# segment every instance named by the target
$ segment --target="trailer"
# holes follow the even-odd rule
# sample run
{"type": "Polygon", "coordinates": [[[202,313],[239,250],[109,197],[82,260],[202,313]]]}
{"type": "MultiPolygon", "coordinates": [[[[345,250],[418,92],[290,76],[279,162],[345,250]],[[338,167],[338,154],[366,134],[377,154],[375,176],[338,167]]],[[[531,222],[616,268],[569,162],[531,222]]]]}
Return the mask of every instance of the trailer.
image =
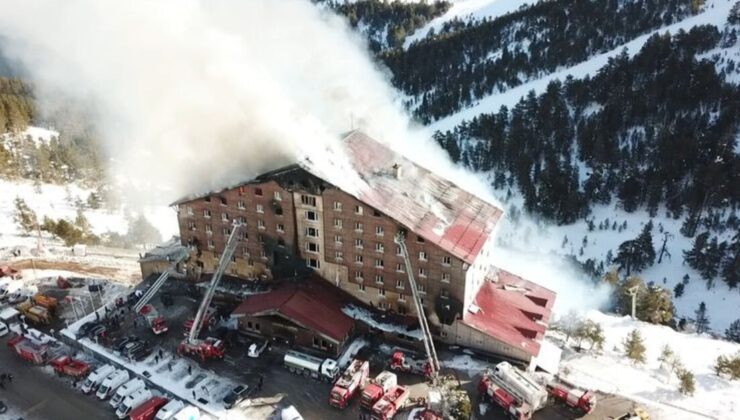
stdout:
{"type": "Polygon", "coordinates": [[[78,379],[88,374],[90,370],[90,366],[86,363],[65,355],[57,357],[49,361],[49,364],[57,374],[69,376],[73,378],[78,379]]]}
{"type": "Polygon", "coordinates": [[[146,304],[140,309],[139,313],[146,321],[155,335],[159,335],[168,332],[168,326],[165,317],[159,314],[155,307],[150,304],[146,304]]]}
{"type": "Polygon", "coordinates": [[[336,360],[330,359],[323,359],[303,353],[291,350],[286,353],[284,357],[284,365],[291,373],[300,374],[324,381],[331,382],[337,377],[339,370],[336,360]]]}
{"type": "Polygon", "coordinates": [[[358,390],[362,388],[369,376],[369,362],[354,359],[334,384],[330,392],[329,401],[330,405],[343,410],[358,390]]]}
{"type": "Polygon", "coordinates": [[[388,371],[384,371],[372,379],[370,379],[369,383],[365,386],[361,394],[361,406],[367,410],[371,410],[373,405],[379,400],[393,387],[397,385],[397,376],[393,373],[388,371]]]}
{"type": "Polygon", "coordinates": [[[137,391],[145,388],[145,382],[139,378],[135,378],[120,386],[110,400],[109,404],[114,407],[118,407],[125,398],[130,395],[137,391]]]}
{"type": "Polygon", "coordinates": [[[391,420],[399,410],[401,410],[409,399],[410,393],[409,388],[398,385],[393,387],[378,401],[372,406],[371,417],[374,420],[391,420]]]}
{"type": "Polygon", "coordinates": [[[97,391],[96,395],[100,400],[104,400],[114,395],[115,391],[121,386],[125,383],[129,381],[130,376],[128,371],[124,369],[119,369],[112,373],[107,377],[103,381],[99,387],[97,391]]]}
{"type": "Polygon", "coordinates": [[[390,361],[389,368],[394,371],[401,372],[410,373],[427,377],[431,377],[433,373],[433,369],[427,358],[414,355],[410,353],[399,350],[393,353],[390,361]]]}
{"type": "Polygon", "coordinates": [[[584,389],[557,377],[546,384],[546,388],[549,394],[554,400],[562,402],[571,407],[579,410],[584,414],[590,413],[596,405],[596,397],[592,391],[584,389]]]}

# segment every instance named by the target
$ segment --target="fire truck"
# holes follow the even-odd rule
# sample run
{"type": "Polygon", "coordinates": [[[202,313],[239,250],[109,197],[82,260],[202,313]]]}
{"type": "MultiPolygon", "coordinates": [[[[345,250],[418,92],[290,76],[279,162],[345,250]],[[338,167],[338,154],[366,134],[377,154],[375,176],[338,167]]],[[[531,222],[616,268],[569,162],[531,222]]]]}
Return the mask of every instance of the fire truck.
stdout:
{"type": "Polygon", "coordinates": [[[88,364],[65,355],[52,359],[49,363],[57,374],[69,376],[78,379],[88,374],[90,370],[90,366],[88,364]]]}
{"type": "Polygon", "coordinates": [[[372,406],[371,417],[374,420],[391,420],[399,410],[403,408],[410,396],[410,392],[408,388],[403,386],[398,385],[393,387],[378,401],[372,406]]]}
{"type": "Polygon", "coordinates": [[[20,357],[25,360],[37,365],[43,365],[49,358],[49,347],[45,344],[36,342],[21,335],[16,335],[8,340],[7,346],[20,357]]]}
{"type": "Polygon", "coordinates": [[[210,311],[210,306],[217,287],[228,265],[229,265],[238,243],[238,236],[243,228],[242,224],[235,223],[228,238],[224,251],[219,260],[218,265],[205,292],[187,335],[178,347],[178,354],[184,354],[193,357],[198,357],[202,361],[213,358],[223,358],[225,352],[224,343],[220,340],[211,337],[204,339],[199,338],[200,333],[205,323],[209,312],[211,313],[209,320],[212,318],[215,311],[210,311]]]}
{"type": "Polygon", "coordinates": [[[390,361],[389,368],[394,371],[410,373],[427,377],[431,377],[433,373],[433,370],[429,361],[426,357],[418,356],[399,350],[393,353],[390,361]]]}
{"type": "MultiPolygon", "coordinates": [[[[215,307],[209,307],[203,317],[200,327],[201,328],[207,325],[211,326],[215,319],[215,315],[217,311],[215,307]]],[[[183,335],[188,336],[193,327],[194,322],[194,318],[188,318],[183,324],[183,335]]]]}
{"type": "Polygon", "coordinates": [[[484,375],[481,379],[478,385],[478,389],[482,396],[489,399],[494,403],[504,409],[510,418],[516,420],[527,420],[531,418],[532,414],[532,410],[530,406],[523,402],[519,401],[500,386],[493,382],[488,375],[484,375]]]}
{"type": "Polygon", "coordinates": [[[486,370],[479,384],[479,390],[515,418],[520,419],[528,419],[535,412],[546,405],[548,398],[548,390],[523,371],[506,362],[501,362],[492,369],[486,370]]]}
{"type": "Polygon", "coordinates": [[[155,307],[150,304],[146,304],[140,309],[139,314],[144,317],[155,335],[159,335],[168,332],[168,326],[166,320],[163,316],[159,314],[155,307]]]}
{"type": "Polygon", "coordinates": [[[547,391],[554,400],[563,402],[570,407],[578,409],[584,414],[590,413],[596,405],[596,397],[592,390],[586,390],[573,384],[556,377],[556,378],[546,384],[547,391]]]}
{"type": "Polygon", "coordinates": [[[367,410],[371,410],[373,405],[379,400],[393,387],[397,385],[397,377],[394,373],[387,371],[383,371],[365,386],[361,394],[361,406],[367,410]]]}
{"type": "Polygon", "coordinates": [[[340,409],[344,409],[355,394],[364,384],[368,378],[369,374],[369,362],[355,359],[339,377],[334,384],[331,390],[329,400],[329,404],[340,409]]]}

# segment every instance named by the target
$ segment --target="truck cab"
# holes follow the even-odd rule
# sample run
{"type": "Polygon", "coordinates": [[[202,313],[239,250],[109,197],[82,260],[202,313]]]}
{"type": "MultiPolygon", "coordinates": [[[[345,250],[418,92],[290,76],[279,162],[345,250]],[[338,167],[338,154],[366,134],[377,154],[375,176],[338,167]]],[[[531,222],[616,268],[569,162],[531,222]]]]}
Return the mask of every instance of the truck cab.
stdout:
{"type": "Polygon", "coordinates": [[[159,396],[155,396],[150,398],[131,411],[129,416],[130,420],[153,420],[157,412],[164,406],[168,403],[168,399],[159,396]]]}

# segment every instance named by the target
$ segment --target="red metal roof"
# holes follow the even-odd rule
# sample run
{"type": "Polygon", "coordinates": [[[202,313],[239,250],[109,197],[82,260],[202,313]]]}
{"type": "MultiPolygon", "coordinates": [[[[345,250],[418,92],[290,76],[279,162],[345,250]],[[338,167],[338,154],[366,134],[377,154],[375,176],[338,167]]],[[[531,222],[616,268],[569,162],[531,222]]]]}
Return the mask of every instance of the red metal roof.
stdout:
{"type": "Polygon", "coordinates": [[[319,289],[309,288],[286,287],[263,294],[253,295],[244,300],[233,312],[232,316],[238,317],[243,315],[262,316],[278,314],[306,328],[317,331],[340,342],[344,340],[351,330],[354,324],[353,320],[341,311],[341,307],[332,296],[324,296],[319,289]]]}
{"type": "Polygon", "coordinates": [[[555,299],[555,292],[506,271],[492,268],[483,284],[479,290],[471,306],[463,315],[463,323],[513,347],[524,351],[534,356],[539,354],[541,340],[546,329],[546,324],[550,317],[551,309],[555,299]]]}
{"type": "Polygon", "coordinates": [[[493,205],[462,189],[451,182],[416,164],[377,141],[360,132],[354,131],[343,140],[351,162],[367,186],[360,191],[358,199],[384,213],[425,239],[464,261],[471,264],[502,215],[502,211],[493,205]],[[400,176],[394,176],[394,164],[400,168],[400,176]]]}

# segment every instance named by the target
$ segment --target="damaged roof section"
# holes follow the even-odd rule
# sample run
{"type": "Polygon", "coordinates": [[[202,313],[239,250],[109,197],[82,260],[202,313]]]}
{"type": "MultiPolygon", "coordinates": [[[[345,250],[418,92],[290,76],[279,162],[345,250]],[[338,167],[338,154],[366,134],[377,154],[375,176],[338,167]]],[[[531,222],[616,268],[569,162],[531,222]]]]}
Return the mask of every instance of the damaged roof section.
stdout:
{"type": "Polygon", "coordinates": [[[479,290],[472,304],[464,314],[462,322],[471,327],[495,338],[515,348],[520,349],[534,356],[538,354],[555,299],[555,293],[545,288],[506,271],[493,268],[489,271],[485,281],[479,290]]]}
{"type": "Polygon", "coordinates": [[[174,236],[165,243],[154,248],[146,252],[139,260],[139,262],[164,261],[176,263],[183,261],[188,257],[188,251],[186,247],[181,244],[179,237],[174,236]]]}

